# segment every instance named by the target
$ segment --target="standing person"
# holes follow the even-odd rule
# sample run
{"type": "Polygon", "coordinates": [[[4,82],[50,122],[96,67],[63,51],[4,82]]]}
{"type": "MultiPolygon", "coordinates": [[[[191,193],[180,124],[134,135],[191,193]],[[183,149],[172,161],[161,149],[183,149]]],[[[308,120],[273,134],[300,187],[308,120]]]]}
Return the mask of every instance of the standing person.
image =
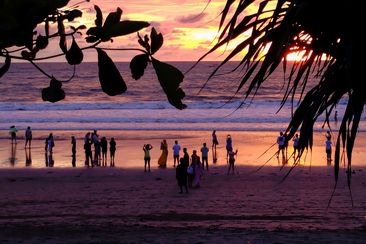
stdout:
{"type": "MultiPolygon", "coordinates": [[[[47,154],[48,148],[48,136],[45,140],[45,144],[44,151],[45,149],[45,154],[47,154]]],[[[48,160],[48,159],[47,158],[47,160],[48,160]]]]}
{"type": "Polygon", "coordinates": [[[112,137],[109,144],[110,144],[110,166],[113,167],[115,166],[115,156],[116,146],[116,142],[114,138],[115,137],[112,137]]]}
{"type": "Polygon", "coordinates": [[[235,155],[237,155],[238,151],[237,149],[234,153],[233,150],[230,150],[229,153],[229,165],[228,172],[227,174],[229,175],[231,168],[232,170],[233,175],[235,173],[234,171],[235,155]]]}
{"type": "Polygon", "coordinates": [[[326,149],[327,161],[327,165],[331,165],[331,161],[332,161],[331,157],[332,149],[332,143],[330,138],[328,137],[326,141],[326,149]]]}
{"type": "Polygon", "coordinates": [[[283,132],[280,132],[280,136],[277,137],[278,151],[277,158],[279,158],[280,151],[281,153],[282,151],[282,158],[284,162],[284,153],[285,141],[285,137],[283,136],[283,132]]]}
{"type": "Polygon", "coordinates": [[[96,166],[100,166],[100,150],[101,148],[100,143],[98,139],[97,138],[94,142],[94,150],[95,148],[94,155],[94,165],[96,166]]]}
{"type": "Polygon", "coordinates": [[[208,172],[208,154],[209,150],[207,146],[206,147],[206,143],[203,143],[203,147],[201,148],[202,160],[202,170],[204,170],[205,166],[205,161],[206,163],[206,168],[208,172]]]}
{"type": "Polygon", "coordinates": [[[216,135],[216,130],[213,130],[212,135],[212,146],[213,162],[216,163],[217,161],[216,148],[219,143],[216,135]]]}
{"type": "Polygon", "coordinates": [[[330,141],[332,137],[330,131],[329,130],[327,131],[325,136],[327,140],[329,139],[330,141]]]}
{"type": "Polygon", "coordinates": [[[31,148],[32,134],[31,128],[28,126],[25,132],[25,140],[26,138],[25,144],[25,148],[26,148],[28,144],[30,149],[31,148]]]}
{"type": "Polygon", "coordinates": [[[230,134],[228,134],[227,137],[226,141],[226,145],[227,155],[226,154],[227,161],[228,163],[229,152],[233,150],[232,145],[232,139],[230,134]]]}
{"type": "MultiPolygon", "coordinates": [[[[92,160],[92,156],[91,141],[87,135],[84,140],[85,159],[85,166],[89,167],[93,162],[92,160]],[[89,164],[89,160],[90,158],[90,162],[89,164]]],[[[89,134],[90,136],[90,133],[89,134]]]]}
{"type": "Polygon", "coordinates": [[[338,118],[338,111],[335,111],[334,118],[334,120],[337,124],[338,118]]]}
{"type": "Polygon", "coordinates": [[[161,146],[160,148],[162,151],[162,153],[158,160],[159,169],[160,168],[166,168],[167,164],[168,149],[168,145],[165,139],[161,142],[161,146]]]}
{"type": "Polygon", "coordinates": [[[102,153],[102,166],[107,166],[107,159],[108,143],[106,137],[102,137],[101,141],[100,142],[101,149],[102,153]]]}
{"type": "Polygon", "coordinates": [[[183,160],[185,164],[185,167],[188,167],[190,165],[190,161],[188,151],[187,153],[187,148],[183,148],[183,154],[184,152],[183,156],[183,160]]]}
{"type": "Polygon", "coordinates": [[[285,132],[284,137],[284,143],[285,159],[284,164],[287,164],[288,158],[288,143],[287,132],[285,132]]]}
{"type": "Polygon", "coordinates": [[[17,130],[15,126],[13,124],[9,129],[9,133],[11,136],[11,143],[17,143],[17,139],[16,136],[17,130]]]}
{"type": "MultiPolygon", "coordinates": [[[[55,145],[53,135],[54,134],[50,133],[48,139],[48,150],[51,155],[53,152],[53,148],[55,145]]],[[[51,164],[50,161],[49,164],[51,164]]]]}
{"type": "Polygon", "coordinates": [[[174,166],[172,167],[175,167],[177,161],[177,166],[179,163],[179,155],[181,147],[180,146],[178,143],[178,141],[176,140],[174,145],[172,149],[173,149],[173,154],[174,166]]]}
{"type": "Polygon", "coordinates": [[[200,186],[200,181],[202,174],[202,169],[201,165],[200,158],[197,154],[196,150],[193,150],[192,160],[192,164],[194,168],[194,173],[193,178],[192,187],[197,188],[201,187],[200,186]],[[194,165],[193,163],[194,161],[194,165]]]}
{"type": "Polygon", "coordinates": [[[147,171],[147,165],[148,167],[148,172],[150,172],[150,162],[151,160],[150,151],[153,147],[149,144],[144,144],[143,148],[144,154],[145,171],[146,173],[147,171]]]}
{"type": "Polygon", "coordinates": [[[293,142],[294,156],[295,162],[296,160],[296,152],[297,152],[299,156],[299,137],[297,133],[296,132],[294,139],[293,137],[293,142]]]}
{"type": "Polygon", "coordinates": [[[76,140],[74,136],[71,136],[72,152],[72,167],[76,167],[76,140]]]}
{"type": "Polygon", "coordinates": [[[182,194],[183,192],[183,186],[185,187],[186,193],[188,193],[187,178],[187,168],[185,165],[184,158],[181,158],[180,160],[180,164],[177,165],[176,172],[176,177],[178,185],[180,188],[180,192],[178,193],[182,194]]]}
{"type": "Polygon", "coordinates": [[[74,136],[71,136],[71,140],[72,150],[72,154],[73,156],[76,155],[76,140],[74,136]]]}

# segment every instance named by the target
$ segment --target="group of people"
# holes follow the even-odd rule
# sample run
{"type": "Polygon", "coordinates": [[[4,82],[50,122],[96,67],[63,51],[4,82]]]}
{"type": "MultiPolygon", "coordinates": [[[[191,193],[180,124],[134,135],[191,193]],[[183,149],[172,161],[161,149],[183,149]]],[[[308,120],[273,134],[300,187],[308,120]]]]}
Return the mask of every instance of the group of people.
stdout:
{"type": "MultiPolygon", "coordinates": [[[[99,141],[99,136],[96,129],[92,133],[90,132],[87,133],[84,138],[85,161],[85,166],[89,167],[100,166],[107,166],[107,162],[108,142],[106,137],[102,137],[99,141]],[[93,158],[92,144],[94,147],[94,156],[93,158]]],[[[113,136],[109,141],[110,161],[110,166],[113,167],[115,166],[115,162],[116,142],[113,136]]],[[[74,155],[74,150],[76,147],[76,141],[73,136],[71,142],[72,143],[73,153],[74,155]]]]}

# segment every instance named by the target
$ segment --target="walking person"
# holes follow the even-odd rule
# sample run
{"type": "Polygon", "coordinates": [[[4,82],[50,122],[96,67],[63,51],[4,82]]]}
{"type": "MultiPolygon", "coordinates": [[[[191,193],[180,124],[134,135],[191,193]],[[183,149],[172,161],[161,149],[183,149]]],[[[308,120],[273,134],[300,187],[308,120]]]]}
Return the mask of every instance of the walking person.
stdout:
{"type": "Polygon", "coordinates": [[[202,162],[202,169],[204,172],[205,165],[205,161],[206,163],[206,169],[208,172],[208,155],[209,149],[206,145],[206,143],[203,143],[203,147],[201,148],[202,162]]]}
{"type": "Polygon", "coordinates": [[[107,159],[108,143],[106,137],[102,137],[100,143],[102,154],[102,166],[106,167],[107,165],[107,159]]]}
{"type": "Polygon", "coordinates": [[[30,149],[31,148],[32,134],[31,128],[28,126],[25,132],[25,140],[26,138],[25,144],[25,148],[26,148],[28,144],[30,149]]]}
{"type": "Polygon", "coordinates": [[[110,144],[110,166],[113,167],[115,166],[115,156],[116,146],[116,142],[114,138],[115,137],[112,137],[109,144],[110,144]]]}
{"type": "Polygon", "coordinates": [[[183,185],[185,188],[186,193],[188,193],[187,178],[187,168],[185,165],[184,158],[180,158],[180,164],[177,165],[176,170],[176,177],[178,185],[180,189],[180,192],[178,193],[182,194],[183,192],[183,185]]]}
{"type": "Polygon", "coordinates": [[[178,166],[179,162],[179,155],[181,147],[180,146],[178,143],[178,141],[176,140],[174,145],[172,149],[173,149],[173,157],[174,163],[173,167],[176,167],[176,161],[178,166]]]}
{"type": "Polygon", "coordinates": [[[153,148],[152,145],[148,144],[144,144],[143,148],[144,154],[145,171],[143,172],[147,172],[147,165],[148,167],[148,172],[150,172],[150,160],[151,162],[150,150],[154,149],[153,148]]]}
{"type": "Polygon", "coordinates": [[[17,140],[16,135],[17,131],[18,131],[14,125],[12,125],[9,129],[9,133],[11,137],[11,141],[12,145],[13,143],[17,143],[17,140]]]}
{"type": "MultiPolygon", "coordinates": [[[[48,139],[48,150],[51,155],[53,153],[53,149],[55,145],[53,135],[54,134],[50,133],[48,139]]],[[[49,163],[50,165],[50,162],[49,163]]]]}
{"type": "Polygon", "coordinates": [[[232,149],[229,152],[229,166],[228,170],[227,175],[229,175],[231,168],[232,170],[232,174],[236,173],[234,171],[235,155],[237,155],[238,151],[237,149],[234,153],[232,149]]]}

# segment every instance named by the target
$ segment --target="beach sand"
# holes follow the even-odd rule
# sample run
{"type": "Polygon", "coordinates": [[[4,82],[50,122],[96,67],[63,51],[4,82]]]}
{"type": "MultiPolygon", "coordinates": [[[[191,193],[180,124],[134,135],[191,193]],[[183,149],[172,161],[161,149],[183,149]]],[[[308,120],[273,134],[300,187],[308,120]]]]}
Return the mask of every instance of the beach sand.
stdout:
{"type": "Polygon", "coordinates": [[[356,166],[352,181],[353,207],[347,186],[345,170],[341,169],[339,182],[329,209],[327,205],[334,186],[334,175],[332,167],[317,167],[301,166],[296,168],[285,181],[281,182],[290,167],[266,167],[256,173],[257,166],[238,166],[236,175],[226,175],[227,166],[212,166],[209,172],[205,172],[199,189],[191,189],[188,194],[180,194],[175,179],[175,169],[155,169],[150,173],[144,173],[141,168],[98,168],[88,169],[84,168],[4,169],[0,170],[0,241],[6,243],[24,242],[29,243],[96,243],[105,242],[142,243],[313,243],[365,243],[366,237],[366,168],[356,166]]]}

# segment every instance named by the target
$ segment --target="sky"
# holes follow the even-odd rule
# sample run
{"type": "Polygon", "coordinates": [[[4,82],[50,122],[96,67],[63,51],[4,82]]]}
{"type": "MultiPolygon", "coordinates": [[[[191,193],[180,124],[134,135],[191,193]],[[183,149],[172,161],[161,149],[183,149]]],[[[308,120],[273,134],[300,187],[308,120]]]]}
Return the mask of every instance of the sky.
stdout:
{"type": "MultiPolygon", "coordinates": [[[[116,11],[117,6],[123,9],[122,20],[140,20],[149,22],[151,26],[139,32],[142,34],[149,34],[152,26],[164,35],[164,44],[155,57],[163,61],[195,61],[208,51],[213,44],[218,32],[218,24],[220,20],[220,14],[227,0],[137,0],[91,0],[90,3],[84,3],[79,7],[83,9],[83,16],[70,24],[76,27],[80,24],[85,24],[88,28],[94,26],[95,13],[93,5],[97,5],[102,9],[104,20],[109,12],[116,11]]],[[[101,47],[126,48],[138,48],[140,47],[137,41],[137,34],[131,34],[131,35],[113,38],[113,43],[108,42],[101,45],[101,47]]],[[[140,53],[136,52],[114,51],[108,53],[114,61],[130,61],[133,56],[140,53]]],[[[224,56],[223,52],[229,52],[239,40],[234,42],[230,45],[209,56],[206,60],[222,60],[224,56]]],[[[55,54],[61,52],[58,48],[57,39],[53,44],[49,46],[47,53],[39,54],[38,57],[45,55],[55,54]]],[[[84,61],[96,61],[97,57],[94,49],[84,53],[84,61]]],[[[80,46],[85,46],[86,42],[84,41],[85,35],[76,37],[80,46]]],[[[68,6],[75,4],[79,0],[71,0],[68,6]]],[[[52,60],[55,61],[61,61],[65,58],[63,57],[52,60]]],[[[56,33],[56,26],[53,27],[56,33]]]]}

